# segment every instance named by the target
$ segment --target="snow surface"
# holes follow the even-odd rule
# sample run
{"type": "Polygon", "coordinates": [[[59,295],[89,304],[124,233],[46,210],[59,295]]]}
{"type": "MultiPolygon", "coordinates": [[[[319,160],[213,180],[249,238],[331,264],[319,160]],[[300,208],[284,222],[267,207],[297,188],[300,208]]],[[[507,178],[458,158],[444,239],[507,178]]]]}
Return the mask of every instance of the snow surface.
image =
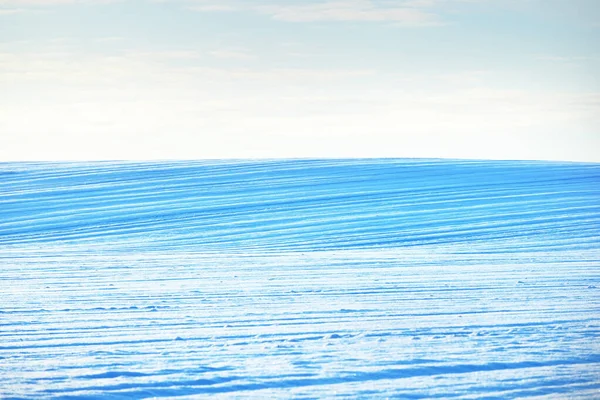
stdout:
{"type": "Polygon", "coordinates": [[[2,163],[0,171],[0,398],[144,398],[148,397],[307,398],[600,398],[600,164],[421,160],[286,160],[280,161],[122,162],[88,163],[2,163]]]}

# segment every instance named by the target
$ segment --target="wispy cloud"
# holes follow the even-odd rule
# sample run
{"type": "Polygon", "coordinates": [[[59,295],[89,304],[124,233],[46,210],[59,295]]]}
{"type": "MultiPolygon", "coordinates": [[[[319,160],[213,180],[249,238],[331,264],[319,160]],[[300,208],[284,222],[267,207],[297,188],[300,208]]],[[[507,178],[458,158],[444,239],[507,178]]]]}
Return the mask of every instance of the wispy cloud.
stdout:
{"type": "Polygon", "coordinates": [[[594,57],[586,56],[569,56],[555,55],[543,54],[534,55],[536,60],[553,62],[562,63],[571,63],[587,61],[596,59],[594,57]]]}
{"type": "Polygon", "coordinates": [[[0,0],[0,16],[8,16],[29,13],[35,13],[44,12],[43,10],[49,7],[58,6],[93,4],[105,4],[117,2],[123,0],[0,0]]]}
{"type": "Polygon", "coordinates": [[[240,10],[240,8],[230,4],[214,4],[211,3],[207,4],[198,4],[191,7],[190,8],[196,11],[205,12],[225,12],[236,11],[240,10]]]}
{"type": "Polygon", "coordinates": [[[0,16],[5,15],[21,14],[22,13],[26,11],[26,9],[22,8],[0,8],[0,16]]]}
{"type": "Polygon", "coordinates": [[[258,8],[258,11],[269,15],[274,19],[293,22],[336,21],[367,21],[371,22],[384,21],[391,21],[408,25],[435,25],[440,23],[439,19],[436,15],[417,8],[399,6],[387,6],[377,5],[370,1],[355,0],[357,1],[333,1],[307,5],[287,6],[263,6],[258,8]]]}
{"type": "Polygon", "coordinates": [[[179,2],[189,4],[188,8],[200,12],[251,12],[269,17],[275,20],[295,22],[392,22],[397,25],[408,26],[432,26],[445,25],[447,16],[464,10],[466,6],[472,6],[476,4],[493,4],[500,7],[514,7],[534,0],[317,0],[297,2],[270,0],[157,0],[179,2]]]}
{"type": "Polygon", "coordinates": [[[256,56],[249,51],[244,49],[219,49],[208,52],[210,55],[216,58],[222,59],[243,60],[249,60],[256,59],[256,56]]]}
{"type": "Polygon", "coordinates": [[[124,38],[119,36],[105,36],[107,37],[102,37],[95,39],[96,42],[101,43],[113,43],[120,42],[124,40],[124,38]]]}
{"type": "Polygon", "coordinates": [[[22,6],[20,7],[33,6],[50,6],[55,5],[78,4],[107,3],[111,3],[116,2],[121,0],[0,0],[0,6],[13,7],[22,6]]]}
{"type": "Polygon", "coordinates": [[[410,4],[414,2],[386,2],[366,0],[341,0],[313,2],[306,4],[278,4],[266,1],[262,2],[216,1],[207,0],[195,1],[191,0],[189,8],[198,12],[237,11],[246,11],[268,16],[275,20],[292,22],[347,21],[382,22],[386,21],[415,26],[434,25],[442,24],[438,15],[427,10],[428,3],[410,4]]]}
{"type": "MultiPolygon", "coordinates": [[[[291,4],[287,2],[272,0],[145,0],[149,2],[179,3],[191,10],[199,12],[248,12],[269,17],[274,20],[293,22],[391,22],[405,26],[435,26],[444,24],[443,10],[450,5],[454,4],[478,2],[491,0],[397,0],[393,1],[381,0],[324,0],[310,1],[291,4]]],[[[0,0],[0,13],[12,14],[38,8],[66,5],[105,4],[132,0],[0,0]]]]}

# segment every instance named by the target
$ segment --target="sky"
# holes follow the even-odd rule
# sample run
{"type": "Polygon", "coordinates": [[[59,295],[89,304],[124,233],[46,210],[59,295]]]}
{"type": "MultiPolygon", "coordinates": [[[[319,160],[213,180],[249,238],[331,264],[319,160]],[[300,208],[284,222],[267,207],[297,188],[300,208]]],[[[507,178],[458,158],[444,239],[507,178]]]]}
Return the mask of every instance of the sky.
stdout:
{"type": "Polygon", "coordinates": [[[0,161],[75,160],[120,160],[313,157],[402,157],[600,161],[600,1],[594,0],[0,0],[0,161]]]}

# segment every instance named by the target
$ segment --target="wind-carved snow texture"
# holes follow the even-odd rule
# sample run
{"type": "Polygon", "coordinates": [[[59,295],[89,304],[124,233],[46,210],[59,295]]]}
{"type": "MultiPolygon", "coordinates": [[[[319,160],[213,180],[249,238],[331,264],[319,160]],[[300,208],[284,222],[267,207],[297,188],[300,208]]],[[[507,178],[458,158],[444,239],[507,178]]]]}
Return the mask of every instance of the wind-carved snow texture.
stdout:
{"type": "Polygon", "coordinates": [[[219,161],[151,163],[0,163],[0,398],[144,398],[148,397],[295,398],[600,398],[600,164],[415,160],[294,160],[286,161],[219,161]]]}

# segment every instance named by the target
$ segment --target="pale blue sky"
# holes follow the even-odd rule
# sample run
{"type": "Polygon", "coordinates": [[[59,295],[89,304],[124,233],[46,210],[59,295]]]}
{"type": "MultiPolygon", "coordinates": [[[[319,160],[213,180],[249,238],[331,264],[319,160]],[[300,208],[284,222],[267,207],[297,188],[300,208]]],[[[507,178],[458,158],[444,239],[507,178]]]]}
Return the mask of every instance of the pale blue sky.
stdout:
{"type": "Polygon", "coordinates": [[[133,159],[251,157],[428,157],[575,160],[600,161],[600,31],[600,1],[592,0],[217,0],[0,0],[0,160],[133,159]]]}

